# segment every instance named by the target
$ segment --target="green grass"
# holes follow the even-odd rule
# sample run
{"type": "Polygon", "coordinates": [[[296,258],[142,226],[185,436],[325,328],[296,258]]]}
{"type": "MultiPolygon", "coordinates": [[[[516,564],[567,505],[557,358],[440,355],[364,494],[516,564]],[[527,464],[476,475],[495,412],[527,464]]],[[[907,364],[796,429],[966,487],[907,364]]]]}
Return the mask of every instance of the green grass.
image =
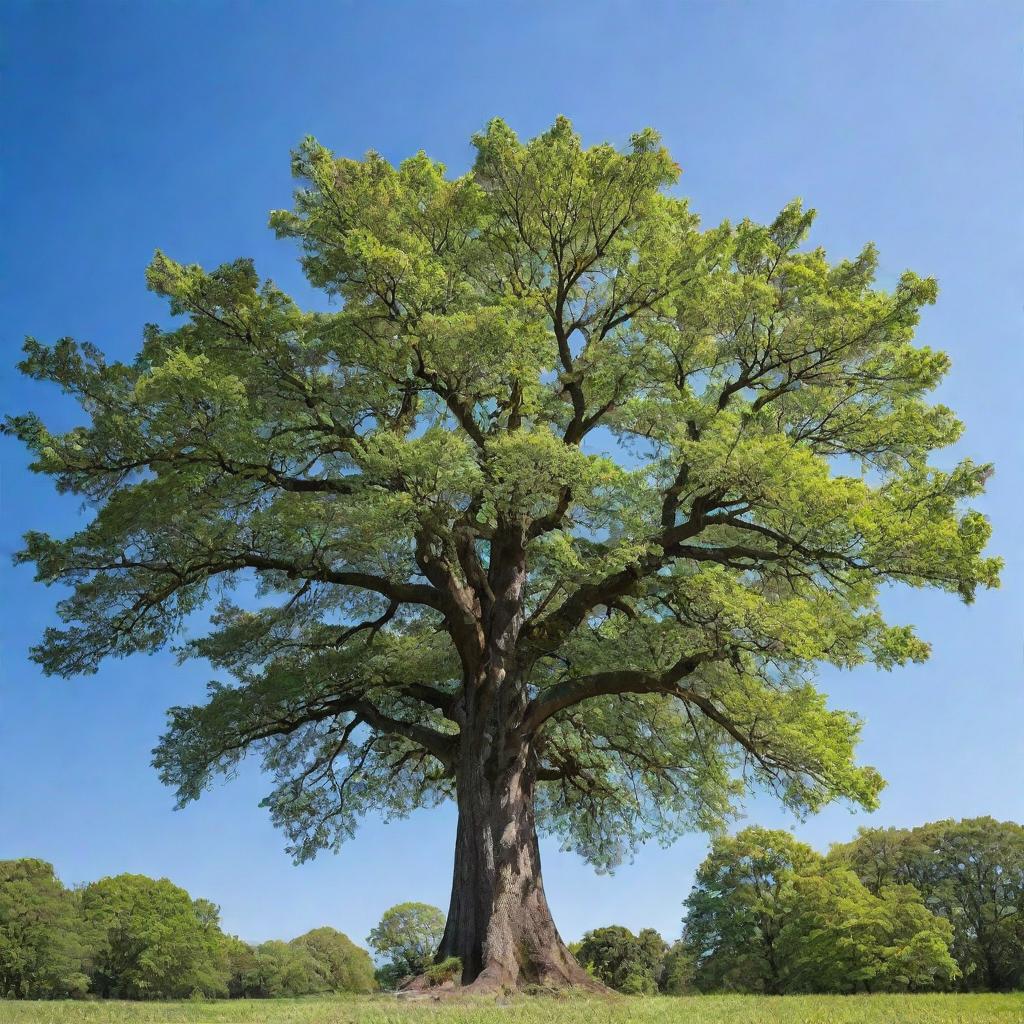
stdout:
{"type": "Polygon", "coordinates": [[[104,1002],[0,1002],[0,1021],[4,1024],[499,1024],[702,1024],[1024,1024],[1024,993],[1005,995],[915,995],[771,997],[732,996],[584,999],[561,999],[518,997],[510,1000],[481,999],[458,1002],[404,1002],[388,996],[261,1001],[146,1003],[104,1002]]]}

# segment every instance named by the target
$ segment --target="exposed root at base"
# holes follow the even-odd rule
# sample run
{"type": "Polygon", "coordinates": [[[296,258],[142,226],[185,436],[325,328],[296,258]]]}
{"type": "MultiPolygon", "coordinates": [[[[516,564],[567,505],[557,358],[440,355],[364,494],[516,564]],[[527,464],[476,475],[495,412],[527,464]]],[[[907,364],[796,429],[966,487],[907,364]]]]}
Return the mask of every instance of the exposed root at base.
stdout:
{"type": "Polygon", "coordinates": [[[560,978],[544,981],[512,983],[500,976],[498,971],[490,973],[486,969],[469,985],[461,985],[450,980],[439,985],[432,983],[427,975],[421,975],[407,981],[395,995],[404,1000],[456,1001],[462,998],[517,996],[542,996],[561,997],[580,995],[615,997],[617,993],[581,970],[582,977],[572,982],[560,978]]]}

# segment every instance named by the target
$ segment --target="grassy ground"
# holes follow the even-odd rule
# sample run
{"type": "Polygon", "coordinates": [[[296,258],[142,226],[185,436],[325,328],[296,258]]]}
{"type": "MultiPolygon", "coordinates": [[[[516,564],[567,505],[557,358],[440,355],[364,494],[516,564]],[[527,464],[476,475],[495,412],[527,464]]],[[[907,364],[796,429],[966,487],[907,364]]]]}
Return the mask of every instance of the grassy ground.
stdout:
{"type": "Polygon", "coordinates": [[[548,999],[523,997],[502,1001],[491,999],[458,1003],[400,1002],[391,997],[320,998],[297,1000],[154,1003],[0,1002],[1,1024],[500,1024],[693,1024],[1024,1024],[1024,993],[1009,995],[818,996],[773,998],[767,997],[728,996],[591,999],[548,999]]]}

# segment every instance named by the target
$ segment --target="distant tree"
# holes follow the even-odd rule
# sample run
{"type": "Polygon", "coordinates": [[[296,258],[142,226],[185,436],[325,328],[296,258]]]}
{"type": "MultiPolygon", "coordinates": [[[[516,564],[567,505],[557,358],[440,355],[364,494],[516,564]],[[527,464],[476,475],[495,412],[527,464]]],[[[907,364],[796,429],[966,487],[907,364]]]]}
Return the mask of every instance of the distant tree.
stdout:
{"type": "Polygon", "coordinates": [[[661,991],[669,995],[684,995],[692,992],[694,987],[694,968],[693,953],[689,946],[684,941],[680,940],[672,944],[665,955],[660,986],[661,991]]]}
{"type": "Polygon", "coordinates": [[[0,860],[0,997],[34,999],[82,996],[88,988],[86,968],[87,951],[75,896],[62,885],[50,864],[36,859],[0,860]]]}
{"type": "Polygon", "coordinates": [[[373,962],[368,952],[355,944],[344,934],[331,927],[319,927],[291,941],[293,945],[303,946],[310,950],[323,966],[323,975],[331,991],[344,992],[369,992],[377,987],[373,962]]]}
{"type": "Polygon", "coordinates": [[[386,991],[391,991],[400,987],[409,977],[408,973],[394,963],[386,962],[375,969],[374,976],[378,987],[386,991]]]}
{"type": "Polygon", "coordinates": [[[664,968],[664,959],[669,947],[667,943],[655,928],[644,928],[639,931],[637,938],[641,953],[641,963],[648,967],[658,989],[662,987],[664,968]]]}
{"type": "Polygon", "coordinates": [[[230,990],[235,997],[252,998],[269,998],[296,997],[329,991],[332,985],[328,975],[331,966],[316,955],[313,949],[303,943],[290,943],[279,940],[271,940],[256,946],[234,945],[229,960],[231,967],[230,990]]]}
{"type": "Polygon", "coordinates": [[[225,936],[223,944],[224,959],[227,972],[227,989],[230,998],[256,997],[249,989],[253,983],[257,963],[255,946],[235,936],[225,936]]]}
{"type": "Polygon", "coordinates": [[[573,949],[578,961],[609,987],[628,994],[651,994],[657,992],[667,945],[655,929],[644,929],[637,936],[624,926],[610,926],[589,931],[573,949]]]}
{"type": "Polygon", "coordinates": [[[392,986],[404,977],[421,974],[433,962],[445,929],[445,915],[439,908],[420,902],[407,902],[395,906],[386,911],[378,924],[370,933],[368,941],[372,949],[391,966],[384,977],[392,986]]]}
{"type": "Polygon", "coordinates": [[[950,921],[954,932],[953,952],[962,972],[961,986],[967,989],[1002,990],[1024,987],[1024,826],[1011,822],[999,822],[989,816],[959,821],[943,820],[911,829],[862,829],[851,843],[833,846],[829,859],[850,866],[874,893],[894,883],[912,884],[922,895],[927,907],[950,921]]]}
{"type": "Polygon", "coordinates": [[[882,779],[854,759],[859,720],[830,706],[810,681],[816,664],[895,666],[928,656],[910,627],[885,623],[876,596],[885,584],[937,587],[965,598],[997,582],[998,561],[982,556],[990,527],[970,505],[992,470],[970,462],[929,464],[963,429],[950,409],[928,401],[950,364],[945,354],[912,344],[921,309],[936,298],[936,282],[905,272],[888,291],[877,286],[875,248],[834,264],[806,243],[814,214],[793,201],[773,221],[704,228],[674,188],[680,169],[652,129],[634,134],[627,147],[585,146],[562,117],[527,142],[497,119],[476,137],[473,171],[456,179],[422,153],[394,167],[378,154],[347,160],[308,138],[294,154],[295,208],[271,214],[278,235],[298,241],[309,282],[341,301],[332,312],[305,312],[243,259],[209,272],[156,254],[147,281],[185,322],[147,329],[137,359],[109,363],[92,344],[27,342],[22,371],[77,398],[87,422],[60,434],[29,414],[6,421],[61,490],[82,497],[94,518],[68,539],[30,532],[20,559],[36,563],[39,580],[71,588],[34,655],[48,673],[93,672],[103,660],[175,644],[234,677],[211,687],[207,703],[173,709],[155,763],[185,804],[254,751],[276,778],[266,804],[300,860],[343,842],[366,811],[398,814],[453,798],[459,810],[452,898],[439,956],[461,958],[464,981],[483,989],[534,982],[591,985],[560,940],[542,886],[538,827],[605,867],[641,840],[721,825],[748,786],[765,785],[799,811],[842,799],[873,808],[882,779]],[[246,608],[223,599],[204,634],[193,633],[212,596],[245,582],[246,608]]]}
{"type": "Polygon", "coordinates": [[[893,886],[873,895],[852,872],[830,864],[823,856],[785,832],[753,827],[714,841],[710,854],[698,870],[696,883],[688,899],[683,942],[693,958],[694,985],[704,991],[729,989],[777,994],[806,991],[838,992],[906,990],[944,986],[959,973],[948,951],[953,934],[947,923],[926,909],[919,894],[909,886],[893,886]]]}
{"type": "Polygon", "coordinates": [[[224,937],[219,927],[217,906],[205,900],[192,900],[187,892],[166,879],[156,880],[139,874],[122,874],[89,884],[80,893],[85,930],[95,943],[92,988],[100,996],[134,999],[181,998],[197,992],[212,996],[227,994],[227,969],[224,937]]]}

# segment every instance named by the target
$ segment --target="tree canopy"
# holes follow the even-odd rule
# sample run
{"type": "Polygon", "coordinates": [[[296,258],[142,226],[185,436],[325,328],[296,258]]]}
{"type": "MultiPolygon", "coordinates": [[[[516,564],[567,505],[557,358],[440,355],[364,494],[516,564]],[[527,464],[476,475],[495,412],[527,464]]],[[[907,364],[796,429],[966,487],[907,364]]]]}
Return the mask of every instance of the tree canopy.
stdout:
{"type": "Polygon", "coordinates": [[[226,995],[223,965],[223,950],[218,907],[204,899],[193,900],[187,892],[166,879],[156,880],[140,874],[124,874],[95,881],[81,890],[83,925],[94,941],[93,991],[102,996],[126,999],[183,998],[197,992],[207,995],[226,995]]]}
{"type": "Polygon", "coordinates": [[[329,989],[326,966],[307,945],[279,940],[271,940],[252,946],[237,940],[229,945],[229,993],[236,998],[256,998],[261,999],[304,996],[324,992],[329,989]]]}
{"type": "Polygon", "coordinates": [[[343,933],[333,928],[325,926],[313,929],[292,940],[292,944],[308,948],[322,965],[328,990],[343,992],[369,992],[376,988],[373,963],[367,951],[354,943],[343,933]]]}
{"type": "Polygon", "coordinates": [[[206,899],[192,899],[186,891],[167,880],[127,874],[106,878],[70,891],[65,888],[45,861],[30,858],[0,862],[0,999],[102,998],[169,999],[195,996],[264,998],[330,992],[369,992],[376,988],[371,956],[337,929],[320,926],[288,942],[274,940],[255,946],[220,931],[218,907],[206,899]]]}
{"type": "MultiPolygon", "coordinates": [[[[765,785],[799,813],[840,798],[874,807],[883,780],[853,760],[860,724],[855,714],[829,708],[811,679],[817,664],[893,666],[926,658],[928,647],[909,626],[887,624],[876,600],[883,584],[937,587],[965,598],[997,582],[998,560],[982,555],[990,527],[971,506],[991,470],[968,459],[940,469],[929,458],[958,439],[962,424],[929,396],[950,365],[944,353],[912,344],[922,307],[936,300],[936,282],[909,272],[881,287],[874,247],[836,263],[806,243],[814,214],[795,200],[767,225],[746,220],[707,229],[674,190],[680,170],[651,129],[635,134],[626,148],[584,147],[565,118],[524,143],[499,119],[474,138],[474,167],[456,178],[422,152],[395,167],[376,153],[348,160],[309,138],[294,152],[295,204],[270,216],[278,236],[298,242],[307,279],[340,304],[328,312],[306,312],[244,259],[208,271],[157,252],[146,278],[180,322],[147,326],[135,360],[109,363],[92,343],[27,341],[22,370],[77,397],[87,422],[57,434],[32,414],[7,420],[60,490],[86,499],[94,515],[70,538],[29,533],[21,559],[35,562],[39,580],[71,587],[34,656],[48,673],[94,672],[103,660],[178,643],[182,656],[207,658],[220,674],[205,704],[173,708],[154,763],[184,805],[253,751],[276,782],[265,802],[299,860],[343,842],[367,810],[395,816],[460,794],[462,886],[491,896],[453,899],[442,955],[459,955],[472,975],[500,947],[502,977],[519,976],[518,933],[558,943],[540,887],[531,922],[491,921],[511,874],[493,874],[503,842],[529,852],[537,826],[601,867],[613,867],[638,841],[721,824],[751,784],[765,785]],[[469,829],[473,801],[492,816],[487,831],[469,829]],[[199,625],[216,597],[208,631],[199,625]]],[[[560,957],[539,953],[531,962],[547,972],[560,957]]],[[[534,854],[514,869],[540,878],[534,854]]]]}

